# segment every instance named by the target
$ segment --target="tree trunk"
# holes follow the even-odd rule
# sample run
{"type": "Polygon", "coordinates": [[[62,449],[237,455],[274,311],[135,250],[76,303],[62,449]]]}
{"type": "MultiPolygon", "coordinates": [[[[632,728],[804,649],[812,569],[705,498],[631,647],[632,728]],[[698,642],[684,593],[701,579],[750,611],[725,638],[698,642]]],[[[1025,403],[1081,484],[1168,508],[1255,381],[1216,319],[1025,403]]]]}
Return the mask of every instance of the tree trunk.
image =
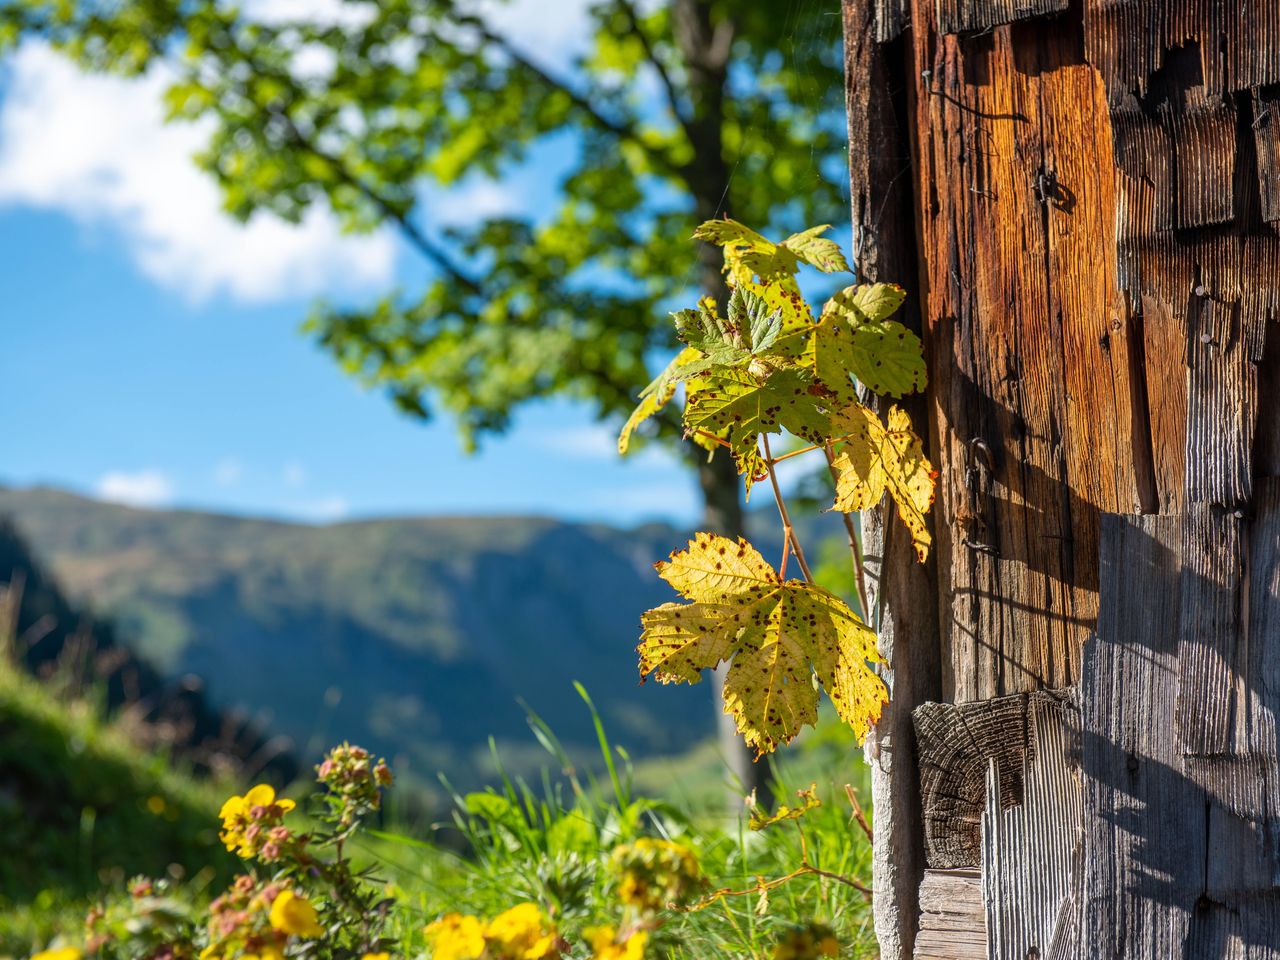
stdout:
{"type": "Polygon", "coordinates": [[[883,518],[879,600],[894,697],[871,751],[876,788],[876,920],[884,957],[1280,958],[1280,784],[1274,723],[1280,704],[1280,470],[1280,156],[1280,1],[1260,0],[1241,5],[1164,0],[844,0],[856,257],[866,278],[903,282],[918,305],[931,383],[917,414],[941,478],[934,510],[936,573],[907,566],[892,546],[895,518],[883,518]],[[920,616],[923,596],[936,596],[936,616],[920,616]]]}

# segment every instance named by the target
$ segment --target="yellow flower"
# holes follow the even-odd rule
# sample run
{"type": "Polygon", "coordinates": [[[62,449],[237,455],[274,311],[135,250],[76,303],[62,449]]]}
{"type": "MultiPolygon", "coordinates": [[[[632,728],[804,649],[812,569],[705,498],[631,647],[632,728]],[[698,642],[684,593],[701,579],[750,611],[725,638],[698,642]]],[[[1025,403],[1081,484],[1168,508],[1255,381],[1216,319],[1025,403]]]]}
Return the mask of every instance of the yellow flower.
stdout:
{"type": "Polygon", "coordinates": [[[81,960],[82,952],[80,948],[76,947],[61,947],[34,953],[29,960],[81,960]]]}
{"type": "Polygon", "coordinates": [[[497,948],[497,955],[504,960],[545,960],[559,955],[556,949],[557,934],[536,904],[527,902],[518,905],[493,918],[484,933],[490,945],[497,948]]]}
{"type": "Polygon", "coordinates": [[[443,916],[426,927],[425,932],[433,947],[432,960],[476,960],[485,950],[484,928],[480,920],[474,916],[451,913],[443,916]]]}
{"type": "Polygon", "coordinates": [[[279,894],[272,904],[269,916],[269,921],[273,929],[287,934],[305,937],[317,937],[323,935],[323,929],[319,926],[316,910],[309,901],[296,895],[292,891],[286,890],[279,894]]]}
{"type": "Polygon", "coordinates": [[[593,949],[592,960],[644,960],[648,934],[644,931],[637,931],[620,944],[616,942],[617,931],[612,926],[587,928],[584,932],[593,949]]]}
{"type": "Polygon", "coordinates": [[[284,814],[296,808],[294,801],[284,798],[277,798],[274,790],[270,785],[260,784],[250,789],[244,796],[232,796],[225,801],[219,813],[222,823],[221,838],[228,851],[233,851],[243,858],[254,856],[265,842],[267,830],[278,823],[284,814]],[[258,817],[254,816],[254,810],[258,810],[258,817]]]}
{"type": "Polygon", "coordinates": [[[390,954],[387,952],[379,952],[377,953],[366,953],[362,955],[361,960],[390,960],[390,954]]]}

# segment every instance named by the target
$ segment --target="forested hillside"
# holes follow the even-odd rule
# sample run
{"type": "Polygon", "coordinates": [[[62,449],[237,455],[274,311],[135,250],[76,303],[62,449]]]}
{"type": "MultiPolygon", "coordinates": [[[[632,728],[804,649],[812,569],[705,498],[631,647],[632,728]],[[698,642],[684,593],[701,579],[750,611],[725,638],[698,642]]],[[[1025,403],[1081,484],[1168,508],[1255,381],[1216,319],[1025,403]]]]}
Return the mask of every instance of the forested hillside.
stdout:
{"type": "Polygon", "coordinates": [[[680,532],[659,524],[628,531],[530,518],[401,518],[312,526],[183,511],[142,511],[44,488],[0,490],[0,515],[9,515],[68,593],[115,620],[119,634],[167,675],[199,675],[214,703],[243,707],[274,732],[289,735],[304,755],[335,738],[351,738],[396,759],[398,768],[431,787],[438,769],[461,783],[474,782],[490,769],[488,736],[497,738],[505,765],[517,770],[544,757],[527,728],[522,699],[550,723],[571,750],[593,751],[593,737],[569,679],[585,683],[617,739],[636,755],[681,751],[711,732],[713,717],[708,691],[637,686],[635,664],[637,612],[671,598],[648,566],[682,543],[680,532]]]}

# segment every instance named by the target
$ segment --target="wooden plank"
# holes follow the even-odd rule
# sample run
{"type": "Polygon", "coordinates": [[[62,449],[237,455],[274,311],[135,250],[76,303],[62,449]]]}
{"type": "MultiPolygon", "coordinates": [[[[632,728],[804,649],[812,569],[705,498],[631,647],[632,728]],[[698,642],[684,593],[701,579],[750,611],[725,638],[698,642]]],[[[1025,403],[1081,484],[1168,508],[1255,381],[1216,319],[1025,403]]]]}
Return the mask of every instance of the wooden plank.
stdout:
{"type": "Polygon", "coordinates": [[[1080,958],[1162,960],[1183,956],[1193,913],[1205,886],[1207,824],[1203,791],[1181,773],[1181,753],[1168,726],[1157,719],[1172,716],[1177,698],[1182,531],[1177,517],[1102,517],[1101,595],[1097,634],[1086,650],[1080,689],[1084,827],[1083,836],[1082,909],[1087,929],[1080,932],[1080,958]]]}
{"type": "Polygon", "coordinates": [[[986,960],[988,955],[980,873],[976,870],[929,870],[924,872],[919,894],[921,910],[919,928],[913,955],[914,960],[986,960]]]}
{"type": "Polygon", "coordinates": [[[949,34],[984,31],[1000,25],[1067,10],[1068,0],[938,0],[938,20],[940,33],[949,34]]]}
{"type": "Polygon", "coordinates": [[[1269,222],[1280,221],[1280,90],[1260,90],[1254,95],[1252,128],[1255,142],[1256,162],[1262,218],[1269,222]]]}
{"type": "Polygon", "coordinates": [[[1244,585],[1243,518],[1204,504],[1190,504],[1182,524],[1181,542],[1182,573],[1177,654],[1179,678],[1175,719],[1179,744],[1184,755],[1209,756],[1240,753],[1245,750],[1243,697],[1247,694],[1237,685],[1244,669],[1238,642],[1242,634],[1242,592],[1244,585]]]}
{"type": "Polygon", "coordinates": [[[1077,772],[1068,763],[1066,711],[1075,709],[1065,700],[1040,696],[1030,703],[1033,748],[1024,757],[1023,771],[1024,793],[1022,804],[1006,809],[1000,808],[994,770],[989,773],[986,806],[982,823],[982,870],[990,957],[996,960],[1047,955],[1072,881],[1072,859],[1079,840],[1081,822],[1080,785],[1077,772]]]}
{"type": "Polygon", "coordinates": [[[1187,499],[1231,506],[1245,503],[1251,494],[1253,436],[1257,413],[1258,392],[1256,358],[1248,356],[1251,333],[1242,327],[1240,305],[1195,296],[1189,310],[1186,488],[1187,499]]]}
{"type": "MultiPolygon", "coordinates": [[[[879,648],[887,663],[882,675],[893,694],[863,751],[871,766],[873,809],[873,915],[883,960],[907,960],[911,955],[918,912],[917,896],[925,863],[920,800],[911,712],[915,705],[941,696],[937,605],[919,599],[937,595],[934,561],[919,565],[903,528],[887,504],[863,514],[862,532],[872,610],[878,610],[879,648]]],[[[910,153],[906,138],[907,103],[903,88],[905,42],[880,43],[900,33],[905,6],[902,0],[846,0],[843,6],[846,100],[849,129],[851,206],[854,237],[852,265],[861,281],[890,281],[902,285],[909,293],[899,318],[918,333],[920,326],[910,153]]],[[[923,397],[904,402],[922,434],[928,434],[923,397]]]]}
{"type": "Polygon", "coordinates": [[[942,602],[943,696],[954,701],[979,700],[1044,687],[1068,686],[1079,673],[1079,650],[1096,617],[1098,509],[1127,512],[1141,508],[1135,464],[1151,460],[1134,455],[1129,313],[1117,292],[1115,169],[1105,94],[1097,73],[1079,59],[1078,35],[1058,20],[1032,20],[976,37],[938,37],[936,14],[928,0],[914,0],[912,18],[916,73],[929,90],[917,107],[919,219],[928,303],[925,350],[930,359],[940,487],[935,513],[942,602]]]}
{"type": "Polygon", "coordinates": [[[1280,81],[1280,5],[1274,0],[1254,0],[1244,3],[1171,3],[1166,0],[1086,0],[1084,7],[1084,32],[1086,57],[1106,79],[1114,102],[1131,91],[1147,93],[1151,80],[1164,63],[1166,51],[1181,47],[1192,51],[1199,60],[1198,68],[1210,93],[1222,94],[1280,81]]]}

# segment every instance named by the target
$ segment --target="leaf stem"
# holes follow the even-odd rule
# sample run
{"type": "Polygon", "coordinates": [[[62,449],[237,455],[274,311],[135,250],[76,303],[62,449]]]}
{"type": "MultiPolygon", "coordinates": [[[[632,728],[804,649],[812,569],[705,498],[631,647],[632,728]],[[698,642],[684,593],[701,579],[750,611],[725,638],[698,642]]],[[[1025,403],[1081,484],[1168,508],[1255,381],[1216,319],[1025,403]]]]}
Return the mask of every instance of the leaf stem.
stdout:
{"type": "MultiPolygon", "coordinates": [[[[852,517],[849,513],[841,512],[852,556],[854,569],[856,576],[856,586],[861,615],[864,622],[870,624],[871,613],[868,604],[868,593],[865,575],[864,557],[860,537],[854,527],[852,517]]],[[[827,443],[823,447],[833,482],[838,484],[839,473],[835,467],[831,444],[827,443]]]]}
{"type": "Polygon", "coordinates": [[[810,445],[784,454],[772,459],[772,463],[777,464],[793,457],[821,449],[818,445],[810,445]]]}
{"type": "Polygon", "coordinates": [[[784,530],[784,535],[791,545],[792,550],[807,582],[813,583],[814,579],[797,536],[791,522],[787,508],[775,472],[767,434],[761,432],[760,436],[764,450],[764,459],[784,530]]]}
{"type": "Polygon", "coordinates": [[[703,430],[699,429],[694,431],[695,435],[700,436],[717,444],[726,448],[731,448],[731,444],[723,438],[719,437],[714,434],[703,430]]]}

